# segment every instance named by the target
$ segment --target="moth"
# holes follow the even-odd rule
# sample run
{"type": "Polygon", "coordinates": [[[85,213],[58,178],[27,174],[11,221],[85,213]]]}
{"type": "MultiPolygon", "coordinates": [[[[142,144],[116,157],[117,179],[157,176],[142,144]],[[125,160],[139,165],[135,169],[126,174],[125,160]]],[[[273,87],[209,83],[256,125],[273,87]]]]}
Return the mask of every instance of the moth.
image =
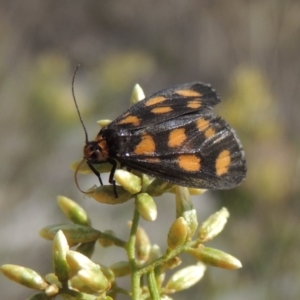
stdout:
{"type": "Polygon", "coordinates": [[[212,111],[213,107],[221,101],[217,93],[210,85],[199,82],[193,82],[162,90],[148,97],[132,106],[112,122],[100,130],[95,140],[89,142],[85,127],[86,141],[83,150],[83,156],[90,168],[97,177],[102,185],[101,175],[95,167],[96,164],[111,163],[109,182],[114,185],[115,193],[117,197],[114,178],[114,173],[118,163],[123,167],[139,171],[146,174],[181,186],[205,189],[229,189],[239,185],[246,175],[246,162],[243,148],[235,132],[226,121],[212,111]]]}

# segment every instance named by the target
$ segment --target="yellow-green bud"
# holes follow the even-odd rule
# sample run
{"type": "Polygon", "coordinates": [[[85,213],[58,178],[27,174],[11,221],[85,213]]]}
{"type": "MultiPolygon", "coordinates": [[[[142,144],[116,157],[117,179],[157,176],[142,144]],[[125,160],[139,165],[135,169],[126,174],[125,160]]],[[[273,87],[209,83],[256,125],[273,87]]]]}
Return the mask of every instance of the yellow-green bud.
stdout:
{"type": "Polygon", "coordinates": [[[199,232],[198,237],[202,243],[208,241],[212,239],[220,233],[223,229],[229,217],[229,213],[227,209],[226,208],[222,208],[221,210],[217,212],[212,215],[202,224],[200,229],[199,232]]]}
{"type": "Polygon", "coordinates": [[[115,276],[113,272],[110,268],[103,265],[100,265],[101,269],[102,272],[109,282],[112,283],[115,281],[115,276]]]}
{"type": "Polygon", "coordinates": [[[109,267],[112,271],[114,273],[115,277],[122,277],[126,276],[131,273],[130,265],[128,261],[121,261],[113,264],[109,267]]]}
{"type": "Polygon", "coordinates": [[[188,225],[189,229],[188,236],[189,241],[194,234],[197,229],[198,225],[197,216],[197,211],[195,209],[184,211],[182,217],[185,219],[188,225]]]}
{"type": "MultiPolygon", "coordinates": [[[[69,287],[74,290],[78,291],[82,293],[91,294],[95,293],[95,291],[91,288],[88,286],[87,286],[85,282],[83,282],[82,278],[81,278],[76,274],[73,276],[72,276],[68,282],[69,287]]],[[[74,298],[75,297],[71,298],[74,299],[74,298]]]]}
{"type": "Polygon", "coordinates": [[[133,89],[131,97],[130,102],[131,105],[135,104],[140,101],[144,99],[145,97],[144,91],[143,90],[139,84],[135,84],[134,88],[133,89]]]}
{"type": "Polygon", "coordinates": [[[173,293],[187,289],[199,282],[203,276],[206,268],[202,263],[196,265],[187,267],[180,270],[174,274],[173,275],[167,283],[165,287],[165,288],[169,293],[173,293]]]}
{"type": "Polygon", "coordinates": [[[28,300],[49,300],[49,299],[48,295],[44,292],[40,292],[36,293],[25,299],[28,300]]]}
{"type": "Polygon", "coordinates": [[[221,268],[230,269],[237,269],[242,267],[242,265],[240,261],[236,258],[222,251],[208,247],[200,246],[198,248],[194,249],[189,249],[188,252],[193,255],[196,259],[208,265],[209,265],[221,268]]]}
{"type": "Polygon", "coordinates": [[[188,234],[189,230],[188,225],[186,221],[183,217],[179,217],[174,221],[169,230],[167,242],[170,249],[174,249],[181,245],[186,241],[188,234]]]}
{"type": "Polygon", "coordinates": [[[188,188],[190,195],[200,195],[206,192],[208,190],[204,189],[190,188],[188,188]]]}
{"type": "Polygon", "coordinates": [[[60,288],[62,288],[61,282],[59,281],[57,276],[53,273],[49,273],[45,275],[44,278],[46,281],[52,285],[55,285],[59,287],[60,288]]]}
{"type": "Polygon", "coordinates": [[[63,212],[67,218],[73,222],[73,223],[86,226],[90,226],[91,225],[90,220],[86,212],[82,207],[72,200],[66,197],[62,196],[58,196],[57,199],[58,204],[63,212]]]}
{"type": "Polygon", "coordinates": [[[97,124],[102,128],[110,124],[112,122],[110,121],[112,120],[105,119],[97,121],[97,124]]]}
{"type": "Polygon", "coordinates": [[[157,244],[153,244],[155,245],[152,245],[150,251],[148,261],[150,263],[154,261],[160,257],[161,257],[162,254],[160,248],[157,244]]]}
{"type": "MultiPolygon", "coordinates": [[[[78,173],[81,174],[89,174],[93,173],[89,166],[87,165],[86,161],[82,161],[82,158],[80,161],[76,161],[71,164],[70,167],[75,173],[76,169],[78,173]],[[80,164],[80,168],[79,166],[80,164]]],[[[104,164],[98,164],[93,166],[100,172],[98,173],[109,173],[111,170],[111,164],[107,163],[102,163],[104,164]]]]}
{"type": "Polygon", "coordinates": [[[45,294],[49,297],[53,297],[58,294],[59,290],[58,286],[56,285],[50,284],[52,285],[48,285],[48,286],[45,290],[45,294]]]}
{"type": "Polygon", "coordinates": [[[120,204],[129,201],[132,197],[133,199],[133,195],[120,186],[116,186],[116,189],[118,196],[117,198],[114,192],[114,189],[113,185],[103,185],[105,186],[94,187],[88,190],[88,192],[87,196],[93,198],[97,201],[101,203],[112,204],[112,205],[116,204],[120,204]]]}
{"type": "Polygon", "coordinates": [[[91,289],[96,292],[102,292],[106,290],[110,287],[110,285],[108,281],[104,275],[100,270],[100,269],[96,271],[94,270],[88,270],[84,269],[77,272],[76,276],[81,280],[83,284],[91,289]]]}
{"type": "Polygon", "coordinates": [[[81,243],[76,249],[76,251],[81,253],[90,258],[93,255],[95,248],[96,241],[91,241],[93,242],[81,243]]]}
{"type": "Polygon", "coordinates": [[[98,240],[99,244],[103,247],[108,247],[114,245],[114,241],[110,238],[108,237],[112,236],[110,237],[115,237],[115,233],[111,230],[107,230],[103,231],[101,236],[98,240]]]}
{"type": "Polygon", "coordinates": [[[92,270],[96,271],[96,272],[100,270],[100,266],[97,264],[96,264],[91,260],[84,255],[78,252],[71,250],[69,250],[66,255],[66,259],[70,269],[71,276],[78,272],[79,270],[83,269],[92,270]]]}
{"type": "Polygon", "coordinates": [[[188,188],[179,186],[176,186],[176,216],[177,218],[181,216],[185,219],[188,225],[189,229],[188,238],[191,238],[195,232],[198,226],[197,215],[197,213],[193,206],[189,192],[188,188]]]}
{"type": "Polygon", "coordinates": [[[147,193],[139,193],[136,197],[136,199],[135,204],[138,211],[142,217],[144,219],[148,221],[152,221],[156,220],[157,216],[157,208],[155,203],[152,197],[147,193]]]}
{"type": "Polygon", "coordinates": [[[179,256],[175,256],[173,257],[164,263],[162,267],[165,269],[172,269],[178,267],[182,262],[179,256]]]}
{"type": "Polygon", "coordinates": [[[159,196],[169,191],[173,188],[174,184],[155,178],[147,187],[146,192],[152,196],[155,197],[159,196]]]}
{"type": "Polygon", "coordinates": [[[68,250],[69,252],[69,247],[66,239],[62,231],[58,231],[54,238],[52,248],[52,259],[55,273],[60,281],[64,282],[68,280],[69,267],[66,260],[66,254],[68,250]]]}
{"type": "Polygon", "coordinates": [[[49,233],[50,231],[51,230],[56,227],[61,226],[67,225],[65,224],[56,224],[54,225],[49,225],[43,228],[39,231],[39,235],[43,238],[49,240],[53,240],[54,237],[56,233],[51,232],[51,234],[49,233]]]}
{"type": "Polygon", "coordinates": [[[154,178],[150,177],[147,175],[143,173],[141,173],[142,182],[143,188],[142,188],[144,192],[151,183],[152,181],[153,183],[154,178]]]}
{"type": "Polygon", "coordinates": [[[62,224],[60,225],[56,225],[48,226],[40,231],[40,235],[41,233],[43,237],[47,229],[48,230],[47,235],[50,237],[54,238],[55,234],[60,230],[63,231],[64,234],[67,239],[69,246],[73,246],[79,243],[84,243],[93,241],[97,240],[101,233],[98,231],[90,227],[74,224],[62,224]]]}
{"type": "Polygon", "coordinates": [[[143,228],[139,226],[138,227],[136,233],[136,243],[135,245],[137,258],[140,262],[144,262],[148,260],[151,248],[151,246],[149,238],[147,234],[143,228]]]}
{"type": "Polygon", "coordinates": [[[141,178],[127,171],[120,169],[119,169],[115,171],[114,178],[116,181],[118,183],[128,192],[131,194],[135,194],[141,191],[142,187],[142,182],[141,178]]]}
{"type": "Polygon", "coordinates": [[[48,285],[48,284],[38,273],[31,269],[16,265],[9,264],[5,264],[0,267],[0,269],[5,276],[14,281],[26,287],[38,290],[45,290],[48,285]]]}

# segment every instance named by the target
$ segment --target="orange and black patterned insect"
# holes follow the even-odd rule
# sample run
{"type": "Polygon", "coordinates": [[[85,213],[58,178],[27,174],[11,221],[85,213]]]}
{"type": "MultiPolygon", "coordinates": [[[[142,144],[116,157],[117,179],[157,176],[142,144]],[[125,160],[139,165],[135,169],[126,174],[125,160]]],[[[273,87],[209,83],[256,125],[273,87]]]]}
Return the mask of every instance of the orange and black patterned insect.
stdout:
{"type": "Polygon", "coordinates": [[[208,189],[229,189],[235,187],[246,177],[246,163],[242,146],[235,132],[223,119],[212,112],[212,107],[220,102],[220,98],[210,85],[195,82],[177,86],[157,92],[134,105],[109,124],[101,129],[94,141],[88,141],[86,133],[86,143],[84,147],[84,158],[91,169],[96,174],[102,186],[102,181],[99,173],[93,165],[109,162],[112,166],[109,178],[109,183],[113,184],[116,192],[114,174],[118,162],[123,166],[178,185],[189,187],[208,189]]]}

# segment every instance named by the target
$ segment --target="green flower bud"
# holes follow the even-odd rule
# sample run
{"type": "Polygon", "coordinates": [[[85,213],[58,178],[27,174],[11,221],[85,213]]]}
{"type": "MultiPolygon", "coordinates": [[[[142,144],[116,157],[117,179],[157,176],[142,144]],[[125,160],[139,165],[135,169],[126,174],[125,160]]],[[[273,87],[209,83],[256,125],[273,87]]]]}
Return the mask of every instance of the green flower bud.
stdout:
{"type": "Polygon", "coordinates": [[[93,254],[95,249],[95,245],[96,241],[92,241],[92,242],[83,243],[79,245],[76,249],[77,252],[81,253],[90,258],[93,254]]]}
{"type": "Polygon", "coordinates": [[[154,178],[150,177],[147,175],[143,173],[141,173],[142,183],[143,186],[142,189],[144,192],[150,184],[154,181],[154,178]]]}
{"type": "Polygon", "coordinates": [[[138,227],[136,233],[136,244],[135,244],[137,259],[141,262],[145,262],[148,260],[151,248],[151,246],[149,238],[147,234],[143,228],[139,226],[138,227]]]}
{"type": "MultiPolygon", "coordinates": [[[[76,273],[68,282],[69,287],[72,289],[82,293],[90,294],[94,294],[95,292],[94,290],[87,285],[86,284],[76,273]]],[[[74,298],[75,297],[71,298],[74,299],[74,298]]]]}
{"type": "Polygon", "coordinates": [[[188,188],[190,196],[191,195],[200,195],[206,192],[208,190],[204,189],[190,188],[188,188]]]}
{"type": "Polygon", "coordinates": [[[198,226],[197,215],[196,211],[193,207],[193,206],[189,192],[187,187],[176,186],[176,216],[177,218],[181,216],[185,219],[188,225],[189,229],[188,238],[191,238],[195,232],[198,226]]]}
{"type": "Polygon", "coordinates": [[[240,261],[236,258],[222,251],[215,249],[202,246],[199,247],[195,249],[189,249],[188,252],[193,255],[196,259],[206,264],[217,267],[221,268],[230,269],[237,269],[242,267],[242,265],[240,261]]]}
{"type": "Polygon", "coordinates": [[[85,286],[89,288],[95,292],[102,292],[110,288],[110,285],[108,281],[104,275],[100,270],[100,269],[96,271],[94,270],[89,270],[83,269],[79,271],[76,275],[81,281],[85,286]]]}
{"type": "Polygon", "coordinates": [[[67,224],[57,224],[55,225],[49,225],[43,228],[39,231],[39,235],[43,238],[49,240],[53,240],[54,236],[55,236],[55,233],[54,235],[52,231],[50,235],[49,231],[51,230],[55,227],[59,226],[63,226],[67,224]]]}
{"type": "Polygon", "coordinates": [[[91,224],[88,216],[86,212],[82,207],[72,200],[66,197],[62,196],[58,196],[57,199],[58,204],[63,212],[67,218],[73,222],[73,223],[86,226],[90,226],[91,224]]]}
{"type": "Polygon", "coordinates": [[[196,265],[187,267],[180,270],[174,274],[173,275],[167,283],[165,287],[165,288],[168,292],[169,293],[173,293],[187,289],[199,282],[203,276],[206,268],[202,263],[196,265]]]}
{"type": "Polygon", "coordinates": [[[44,278],[46,281],[52,285],[56,285],[57,287],[62,288],[61,282],[59,281],[57,276],[53,273],[49,273],[45,275],[44,278]]]}
{"type": "Polygon", "coordinates": [[[160,257],[161,257],[162,254],[159,246],[155,244],[153,246],[152,244],[150,251],[148,261],[150,263],[156,260],[160,257]]]}
{"type": "Polygon", "coordinates": [[[128,192],[131,194],[135,194],[141,191],[142,187],[142,182],[141,178],[127,171],[120,169],[119,169],[115,171],[114,178],[116,181],[118,183],[128,192]]]}
{"type": "Polygon", "coordinates": [[[227,209],[226,208],[222,208],[221,210],[217,212],[212,215],[202,224],[200,229],[199,232],[198,237],[202,243],[208,241],[212,239],[220,233],[223,229],[229,217],[229,213],[227,209]]]}
{"type": "Polygon", "coordinates": [[[102,272],[109,282],[112,283],[115,281],[115,276],[112,270],[109,268],[103,265],[100,265],[101,269],[102,272]]]}
{"type": "Polygon", "coordinates": [[[70,269],[71,276],[78,272],[80,270],[84,269],[88,270],[92,270],[96,271],[96,272],[100,270],[100,266],[99,265],[94,263],[94,262],[84,255],[78,252],[71,250],[69,250],[66,255],[66,259],[70,269]]]}
{"type": "Polygon", "coordinates": [[[173,188],[174,184],[164,181],[160,179],[155,178],[147,187],[146,190],[147,193],[152,196],[155,197],[159,196],[169,191],[173,188]]]}
{"type": "Polygon", "coordinates": [[[65,283],[68,279],[69,267],[66,260],[66,254],[68,250],[69,252],[69,247],[66,239],[62,231],[58,231],[53,240],[52,253],[52,259],[55,273],[60,281],[65,283]]]}
{"type": "Polygon", "coordinates": [[[55,285],[51,284],[50,286],[49,284],[45,290],[45,294],[49,297],[53,297],[59,293],[59,289],[57,285],[55,285]]]}
{"type": "MultiPolygon", "coordinates": [[[[82,158],[80,161],[76,161],[71,164],[70,167],[74,172],[77,170],[79,174],[89,174],[93,173],[89,166],[88,166],[86,161],[82,161],[82,158]],[[80,168],[79,166],[80,164],[80,168]]],[[[111,164],[107,163],[102,163],[104,164],[98,164],[93,166],[100,172],[98,173],[109,173],[111,170],[111,164]]]]}
{"type": "Polygon", "coordinates": [[[179,256],[175,256],[173,257],[164,263],[162,267],[164,268],[162,269],[172,269],[178,267],[182,262],[179,256]]]}
{"type": "Polygon", "coordinates": [[[108,247],[114,245],[114,241],[110,238],[109,237],[109,236],[114,237],[115,235],[115,233],[111,230],[105,230],[101,236],[98,240],[98,241],[102,247],[108,247]]]}
{"type": "Polygon", "coordinates": [[[88,192],[87,196],[93,198],[97,201],[101,203],[112,204],[120,204],[129,201],[132,197],[133,199],[133,195],[120,186],[116,186],[118,197],[115,196],[114,189],[113,185],[103,185],[105,186],[94,187],[88,190],[88,192]]]}
{"type": "Polygon", "coordinates": [[[157,208],[155,203],[152,197],[147,193],[139,193],[138,195],[137,193],[135,204],[138,211],[142,217],[144,219],[148,221],[152,221],[156,220],[157,216],[157,208]]]}
{"type": "Polygon", "coordinates": [[[186,221],[183,217],[179,217],[174,221],[169,230],[167,242],[170,249],[174,249],[181,245],[186,241],[188,234],[189,230],[188,225],[186,221]]]}
{"type": "Polygon", "coordinates": [[[131,270],[130,265],[128,261],[121,261],[113,264],[109,267],[112,271],[114,273],[115,277],[122,277],[126,276],[131,273],[131,270]]]}
{"type": "Polygon", "coordinates": [[[130,102],[131,105],[135,104],[140,101],[144,99],[145,97],[144,91],[143,90],[139,84],[135,84],[134,88],[133,89],[131,97],[130,102]]]}
{"type": "Polygon", "coordinates": [[[27,300],[49,300],[53,298],[52,296],[52,298],[48,296],[45,292],[38,292],[40,293],[36,293],[31,296],[28,298],[25,299],[27,300]]]}
{"type": "Polygon", "coordinates": [[[110,121],[112,120],[105,119],[97,121],[97,124],[102,128],[110,124],[112,122],[110,121]]]}
{"type": "Polygon", "coordinates": [[[31,269],[16,265],[9,264],[5,264],[0,267],[0,269],[5,276],[14,281],[26,287],[38,290],[45,290],[48,285],[48,284],[38,273],[31,269]]]}
{"type": "Polygon", "coordinates": [[[41,233],[43,237],[44,236],[46,231],[47,231],[47,236],[54,238],[55,234],[60,230],[62,230],[64,234],[67,239],[69,246],[73,246],[79,243],[84,243],[93,241],[97,240],[101,233],[98,231],[90,227],[74,224],[62,224],[60,225],[56,225],[48,226],[40,231],[40,235],[41,233]]]}

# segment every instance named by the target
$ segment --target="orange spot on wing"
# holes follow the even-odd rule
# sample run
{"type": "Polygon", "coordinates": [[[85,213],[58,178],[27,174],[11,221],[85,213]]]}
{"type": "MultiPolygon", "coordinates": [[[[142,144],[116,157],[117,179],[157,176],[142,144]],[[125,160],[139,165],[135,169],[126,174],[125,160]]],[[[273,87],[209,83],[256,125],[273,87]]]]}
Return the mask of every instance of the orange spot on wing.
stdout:
{"type": "Polygon", "coordinates": [[[195,155],[180,155],[178,158],[178,163],[180,168],[185,171],[191,172],[195,172],[200,171],[201,167],[201,162],[200,158],[195,155]]]}
{"type": "Polygon", "coordinates": [[[176,93],[182,96],[187,97],[200,97],[203,95],[193,90],[188,90],[188,89],[186,90],[176,90],[176,93]]]}
{"type": "Polygon", "coordinates": [[[204,133],[206,138],[208,138],[214,135],[215,135],[215,130],[213,128],[209,128],[204,132],[206,133],[204,133]]]}
{"type": "Polygon", "coordinates": [[[138,155],[147,154],[153,154],[155,151],[156,146],[154,141],[153,137],[147,134],[146,134],[142,136],[142,139],[140,143],[135,147],[134,152],[134,153],[138,155]]]}
{"type": "Polygon", "coordinates": [[[131,115],[129,115],[127,116],[120,121],[119,120],[119,124],[132,124],[136,126],[138,126],[140,124],[140,120],[137,116],[131,115]]]}
{"type": "Polygon", "coordinates": [[[157,96],[159,97],[152,98],[148,100],[145,104],[147,106],[151,106],[162,102],[166,100],[166,98],[162,96],[157,96]]]}
{"type": "Polygon", "coordinates": [[[201,107],[202,103],[201,100],[190,100],[189,102],[188,100],[187,107],[194,109],[197,109],[201,107]]]}
{"type": "Polygon", "coordinates": [[[217,158],[215,163],[216,173],[219,177],[220,176],[227,173],[229,169],[231,162],[231,160],[230,151],[226,150],[222,150],[224,151],[221,151],[217,158]]]}
{"type": "Polygon", "coordinates": [[[206,120],[202,118],[201,118],[197,120],[196,123],[197,128],[201,131],[202,131],[206,130],[209,126],[209,121],[206,120]]]}
{"type": "Polygon", "coordinates": [[[176,147],[180,146],[184,143],[187,138],[187,137],[185,133],[185,129],[183,128],[179,128],[171,131],[168,138],[168,146],[171,147],[176,147]]]}
{"type": "Polygon", "coordinates": [[[157,107],[152,109],[151,112],[155,114],[162,114],[170,112],[173,110],[170,106],[166,106],[164,107],[157,107]]]}
{"type": "Polygon", "coordinates": [[[206,120],[202,118],[198,119],[200,120],[197,120],[196,124],[197,128],[201,131],[204,131],[204,134],[206,138],[208,138],[214,135],[215,135],[215,131],[214,129],[210,127],[210,125],[209,121],[206,120]]]}

